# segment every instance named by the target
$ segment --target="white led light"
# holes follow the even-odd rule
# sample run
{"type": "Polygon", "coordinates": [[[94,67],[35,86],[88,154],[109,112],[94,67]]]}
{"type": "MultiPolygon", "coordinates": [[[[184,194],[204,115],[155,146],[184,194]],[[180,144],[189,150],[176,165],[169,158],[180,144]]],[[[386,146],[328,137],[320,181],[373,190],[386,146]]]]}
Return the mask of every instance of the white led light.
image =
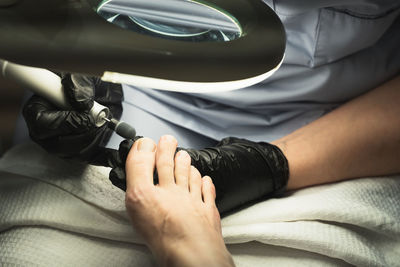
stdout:
{"type": "Polygon", "coordinates": [[[105,71],[101,79],[104,81],[108,82],[125,84],[140,87],[169,91],[195,93],[208,93],[221,92],[235,90],[247,87],[263,81],[271,76],[282,64],[284,57],[283,57],[281,62],[272,70],[258,76],[240,80],[221,82],[191,82],[168,80],[134,75],[105,71]]]}

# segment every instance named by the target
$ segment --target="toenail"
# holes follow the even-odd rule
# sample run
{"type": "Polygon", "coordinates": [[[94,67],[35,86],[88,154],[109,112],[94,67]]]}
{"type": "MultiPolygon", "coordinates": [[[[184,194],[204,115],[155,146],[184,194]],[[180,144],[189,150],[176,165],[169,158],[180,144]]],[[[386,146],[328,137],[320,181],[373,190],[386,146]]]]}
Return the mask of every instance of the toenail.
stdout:
{"type": "Polygon", "coordinates": [[[138,144],[137,149],[140,151],[150,152],[154,152],[156,147],[154,143],[151,139],[146,138],[142,138],[138,140],[138,144]]]}
{"type": "Polygon", "coordinates": [[[166,135],[162,136],[162,139],[165,141],[172,142],[176,142],[176,139],[171,135],[166,135]]]}
{"type": "Polygon", "coordinates": [[[186,151],[182,150],[178,152],[178,157],[184,159],[188,158],[189,156],[189,155],[186,151]]]}

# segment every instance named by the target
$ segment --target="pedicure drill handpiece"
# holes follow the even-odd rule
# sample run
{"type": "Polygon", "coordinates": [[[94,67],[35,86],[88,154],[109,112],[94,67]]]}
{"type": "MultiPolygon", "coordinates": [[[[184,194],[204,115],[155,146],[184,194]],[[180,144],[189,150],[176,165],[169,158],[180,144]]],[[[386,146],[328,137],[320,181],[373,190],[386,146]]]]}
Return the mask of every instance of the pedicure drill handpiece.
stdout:
{"type": "MultiPolygon", "coordinates": [[[[4,77],[14,80],[23,86],[29,89],[48,100],[58,107],[64,109],[69,110],[71,108],[64,95],[63,88],[61,81],[61,78],[52,72],[44,69],[25,66],[13,63],[0,59],[0,68],[4,77]]],[[[119,121],[113,118],[109,119],[110,113],[108,108],[96,102],[94,102],[93,106],[89,113],[93,118],[96,126],[100,127],[107,122],[109,127],[122,137],[128,139],[132,139],[136,136],[136,132],[134,128],[125,122],[119,121]]]]}

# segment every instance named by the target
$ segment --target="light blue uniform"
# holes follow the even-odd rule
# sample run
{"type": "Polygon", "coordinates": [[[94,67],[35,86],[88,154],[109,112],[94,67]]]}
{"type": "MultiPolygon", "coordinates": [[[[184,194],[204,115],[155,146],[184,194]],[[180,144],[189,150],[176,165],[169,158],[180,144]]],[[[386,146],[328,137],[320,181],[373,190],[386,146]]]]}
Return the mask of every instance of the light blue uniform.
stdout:
{"type": "MultiPolygon", "coordinates": [[[[174,134],[182,147],[200,147],[212,144],[216,140],[229,136],[242,137],[257,141],[271,141],[285,135],[323,115],[339,105],[372,89],[400,72],[400,19],[396,19],[400,13],[400,0],[348,0],[344,1],[332,0],[305,0],[300,2],[296,0],[263,1],[275,10],[283,22],[287,33],[286,55],[282,67],[270,78],[261,83],[248,88],[229,92],[210,94],[191,94],[167,92],[124,86],[125,99],[123,119],[136,127],[138,134],[150,137],[156,140],[163,134],[174,134]]],[[[114,135],[109,145],[116,147],[121,139],[114,135]]]]}

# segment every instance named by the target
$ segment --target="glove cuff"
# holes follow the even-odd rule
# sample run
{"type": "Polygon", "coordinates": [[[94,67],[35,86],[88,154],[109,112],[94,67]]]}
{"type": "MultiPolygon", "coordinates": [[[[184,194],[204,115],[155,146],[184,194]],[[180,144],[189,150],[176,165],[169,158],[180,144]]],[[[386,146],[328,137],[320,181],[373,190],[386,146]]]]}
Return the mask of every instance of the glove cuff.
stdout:
{"type": "Polygon", "coordinates": [[[283,153],[280,148],[272,144],[264,142],[259,142],[260,146],[256,149],[260,149],[261,154],[265,160],[265,161],[269,166],[274,184],[274,188],[273,195],[276,196],[282,195],[285,192],[289,177],[289,166],[288,161],[286,157],[283,153]]]}

